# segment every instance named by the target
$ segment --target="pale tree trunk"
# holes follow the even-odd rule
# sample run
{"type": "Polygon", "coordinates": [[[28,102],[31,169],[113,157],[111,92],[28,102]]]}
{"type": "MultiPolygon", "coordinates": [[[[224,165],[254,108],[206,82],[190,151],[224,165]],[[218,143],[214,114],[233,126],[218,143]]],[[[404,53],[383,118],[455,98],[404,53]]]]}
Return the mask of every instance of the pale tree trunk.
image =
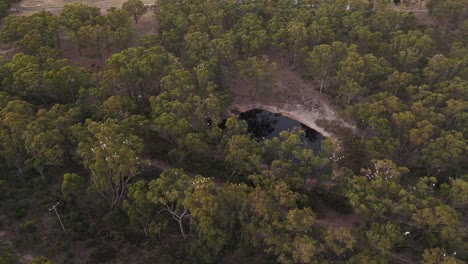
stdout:
{"type": "Polygon", "coordinates": [[[158,213],[158,214],[164,211],[166,211],[170,213],[175,221],[177,221],[179,225],[180,231],[184,239],[188,237],[188,236],[185,232],[184,228],[183,227],[183,221],[184,217],[189,217],[192,215],[188,213],[188,209],[184,207],[184,210],[181,212],[180,213],[175,211],[172,204],[170,207],[168,204],[164,204],[164,205],[166,208],[161,209],[158,213]]]}
{"type": "Polygon", "coordinates": [[[186,238],[186,236],[183,226],[182,222],[182,218],[178,219],[178,221],[181,233],[184,239],[186,238]]]}
{"type": "Polygon", "coordinates": [[[147,222],[144,220],[140,218],[139,220],[142,225],[145,236],[148,237],[149,235],[148,228],[149,230],[147,222]]]}
{"type": "Polygon", "coordinates": [[[61,48],[60,41],[60,35],[59,31],[57,31],[56,36],[56,42],[59,49],[61,48]]]}
{"type": "Polygon", "coordinates": [[[321,95],[323,89],[325,78],[326,80],[327,70],[327,69],[325,69],[324,73],[321,79],[320,89],[320,93],[321,95]]]}
{"type": "Polygon", "coordinates": [[[42,180],[46,180],[44,173],[44,166],[39,166],[41,167],[36,167],[36,170],[40,173],[42,180]]]}
{"type": "Polygon", "coordinates": [[[293,69],[295,69],[296,60],[297,54],[297,50],[295,47],[293,55],[293,69]]]}

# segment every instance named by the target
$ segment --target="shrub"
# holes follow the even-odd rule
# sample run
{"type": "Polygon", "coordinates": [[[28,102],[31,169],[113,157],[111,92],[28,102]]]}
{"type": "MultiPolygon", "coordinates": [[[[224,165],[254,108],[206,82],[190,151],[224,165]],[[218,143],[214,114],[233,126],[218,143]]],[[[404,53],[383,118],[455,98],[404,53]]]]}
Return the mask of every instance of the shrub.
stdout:
{"type": "Polygon", "coordinates": [[[8,186],[6,181],[4,180],[0,180],[0,200],[6,197],[8,192],[8,186]]]}
{"type": "Polygon", "coordinates": [[[52,264],[51,260],[46,257],[42,256],[34,258],[31,262],[31,264],[52,264]]]}
{"type": "Polygon", "coordinates": [[[63,196],[66,201],[70,201],[77,197],[81,195],[86,188],[86,181],[84,178],[77,174],[71,173],[66,173],[65,175],[64,173],[64,178],[62,184],[62,190],[63,196]]]}
{"type": "Polygon", "coordinates": [[[90,251],[88,258],[86,262],[88,264],[92,264],[103,263],[111,260],[115,258],[116,254],[116,250],[113,248],[109,246],[97,246],[99,247],[92,248],[90,251]]]}
{"type": "Polygon", "coordinates": [[[0,264],[13,264],[17,263],[17,258],[13,248],[9,245],[0,245],[0,264]]]}
{"type": "Polygon", "coordinates": [[[25,216],[26,214],[26,208],[24,207],[20,207],[13,209],[10,214],[13,217],[17,219],[19,219],[25,216]]]}
{"type": "Polygon", "coordinates": [[[37,231],[37,227],[34,223],[33,221],[27,221],[18,227],[18,232],[23,233],[33,233],[37,231]]]}

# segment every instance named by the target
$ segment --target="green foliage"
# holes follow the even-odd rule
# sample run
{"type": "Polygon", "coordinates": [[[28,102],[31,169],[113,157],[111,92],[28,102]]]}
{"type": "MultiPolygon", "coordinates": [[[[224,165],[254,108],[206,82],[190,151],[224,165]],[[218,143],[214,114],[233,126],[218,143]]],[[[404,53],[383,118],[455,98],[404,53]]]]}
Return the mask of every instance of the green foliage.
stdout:
{"type": "MultiPolygon", "coordinates": [[[[77,240],[84,240],[90,237],[89,221],[84,214],[81,214],[77,211],[70,211],[65,214],[60,214],[63,222],[67,229],[66,229],[69,234],[70,238],[70,243],[77,240]]],[[[83,195],[81,199],[85,198],[83,195]]]]}
{"type": "Polygon", "coordinates": [[[39,256],[41,257],[36,257],[32,259],[31,264],[53,264],[51,260],[48,258],[44,256],[39,256]]]}
{"type": "Polygon", "coordinates": [[[392,32],[392,40],[393,45],[391,46],[392,52],[392,60],[396,65],[397,69],[401,71],[409,71],[411,74],[411,69],[416,69],[421,66],[421,59],[426,56],[430,56],[433,52],[434,48],[434,44],[432,39],[430,35],[431,31],[423,32],[416,30],[409,30],[406,34],[400,31],[392,32]]]}
{"type": "Polygon", "coordinates": [[[330,45],[324,44],[316,46],[313,49],[309,54],[306,62],[307,72],[316,78],[320,80],[320,92],[321,94],[328,76],[336,74],[337,67],[340,62],[343,58],[346,53],[346,44],[339,42],[334,42],[330,45]]]}
{"type": "Polygon", "coordinates": [[[4,180],[0,180],[0,200],[4,199],[7,195],[8,193],[8,183],[4,180]]]}
{"type": "Polygon", "coordinates": [[[141,157],[141,153],[143,149],[142,140],[137,136],[131,133],[130,128],[122,125],[111,119],[108,119],[102,123],[95,122],[88,119],[84,125],[76,128],[84,133],[84,137],[78,145],[77,153],[83,160],[84,166],[90,170],[93,190],[103,197],[111,208],[119,205],[122,200],[131,179],[135,177],[141,170],[145,163],[141,157]]]}
{"type": "Polygon", "coordinates": [[[269,171],[265,170],[264,175],[272,176],[277,179],[281,179],[288,183],[289,186],[295,190],[304,189],[310,189],[310,179],[315,177],[316,183],[316,188],[324,180],[328,179],[330,175],[325,169],[331,163],[329,159],[334,149],[333,144],[329,141],[324,140],[322,151],[317,154],[310,148],[304,148],[304,131],[300,130],[294,130],[292,131],[282,131],[279,136],[264,141],[264,160],[269,166],[269,171]]]}
{"type": "Polygon", "coordinates": [[[0,19],[2,19],[7,16],[9,11],[10,5],[7,1],[5,1],[0,3],[0,19]]]}
{"type": "Polygon", "coordinates": [[[90,6],[84,4],[79,2],[76,2],[71,4],[65,5],[61,12],[61,24],[68,30],[73,33],[76,33],[81,27],[86,26],[90,26],[95,25],[100,23],[100,12],[99,8],[90,6]]]}
{"type": "Polygon", "coordinates": [[[2,147],[0,149],[0,155],[9,167],[16,167],[21,175],[27,158],[26,148],[25,149],[23,136],[26,130],[27,125],[31,120],[33,113],[32,106],[26,102],[18,100],[12,100],[0,110],[0,125],[2,128],[0,132],[0,143],[2,147]]]}
{"type": "Polygon", "coordinates": [[[128,47],[132,36],[132,32],[130,28],[130,17],[132,13],[127,10],[122,9],[118,9],[114,7],[110,8],[105,15],[101,15],[99,8],[93,7],[78,2],[73,4],[65,5],[61,13],[61,20],[71,39],[76,45],[81,57],[83,48],[87,48],[93,52],[88,55],[96,57],[102,58],[102,54],[105,49],[108,50],[113,46],[122,49],[128,47]]]}
{"type": "Polygon", "coordinates": [[[237,39],[237,43],[241,52],[251,56],[255,54],[263,48],[267,47],[269,38],[267,32],[264,28],[264,23],[261,17],[254,13],[248,13],[241,17],[237,23],[233,28],[237,39]]]}
{"type": "Polygon", "coordinates": [[[82,68],[67,66],[67,60],[58,58],[57,50],[46,47],[40,47],[38,55],[34,56],[21,53],[16,54],[11,61],[4,66],[8,76],[2,80],[6,90],[12,94],[24,97],[22,98],[39,100],[44,104],[51,101],[68,103],[75,101],[79,89],[87,87],[90,81],[90,76],[88,71],[82,68]]]}
{"type": "Polygon", "coordinates": [[[157,234],[159,235],[166,225],[164,221],[158,220],[156,216],[157,215],[157,211],[150,199],[147,195],[148,193],[148,184],[144,181],[140,180],[130,185],[128,190],[127,199],[123,203],[123,207],[131,221],[133,225],[137,226],[143,230],[145,236],[151,236],[157,234]]]}
{"type": "Polygon", "coordinates": [[[446,0],[448,1],[431,0],[429,3],[429,8],[433,16],[440,20],[446,20],[456,26],[461,20],[466,19],[466,14],[464,14],[465,10],[464,9],[468,3],[464,0],[446,0]]]}
{"type": "Polygon", "coordinates": [[[350,232],[350,231],[345,228],[342,227],[335,230],[327,230],[327,232],[325,236],[325,243],[332,253],[338,256],[343,256],[346,251],[352,250],[355,242],[355,238],[353,236],[350,232]]]}
{"type": "Polygon", "coordinates": [[[451,253],[447,253],[445,249],[441,248],[433,248],[429,249],[426,249],[423,254],[422,257],[421,263],[433,264],[437,263],[458,264],[465,263],[465,262],[456,258],[456,252],[451,253]]]}
{"type": "Polygon", "coordinates": [[[161,46],[155,46],[148,49],[140,47],[127,49],[111,56],[107,61],[107,69],[99,73],[99,82],[104,89],[114,90],[127,93],[135,98],[145,96],[158,91],[159,81],[170,61],[166,51],[161,46]]]}
{"type": "Polygon", "coordinates": [[[24,217],[26,214],[26,212],[27,208],[23,207],[16,207],[10,212],[10,216],[16,218],[16,219],[20,219],[24,217]]]}
{"type": "Polygon", "coordinates": [[[159,207],[158,213],[167,212],[179,225],[180,233],[184,239],[188,236],[184,222],[190,219],[191,214],[185,203],[188,189],[192,187],[194,184],[189,176],[181,169],[171,169],[162,173],[159,178],[150,182],[147,197],[150,201],[159,207]]]}
{"type": "Polygon", "coordinates": [[[84,178],[77,174],[73,173],[66,173],[63,177],[63,181],[61,186],[62,192],[64,199],[68,201],[72,201],[75,199],[79,198],[79,196],[83,193],[86,188],[86,181],[84,178]]]}
{"type": "Polygon", "coordinates": [[[115,257],[117,252],[116,251],[113,247],[105,245],[100,245],[102,246],[95,247],[91,249],[87,259],[86,258],[86,262],[87,264],[91,264],[104,263],[113,260],[115,257]]]}
{"type": "Polygon", "coordinates": [[[37,227],[33,221],[28,221],[22,224],[18,227],[18,232],[26,234],[31,233],[33,233],[37,231],[37,227]]]}
{"type": "Polygon", "coordinates": [[[199,157],[206,157],[209,149],[206,138],[205,133],[210,127],[207,123],[210,119],[213,124],[219,123],[221,120],[222,112],[227,102],[223,97],[223,93],[217,91],[217,85],[212,81],[213,77],[208,68],[210,65],[203,64],[196,68],[195,76],[188,71],[181,68],[181,65],[175,64],[168,74],[161,79],[161,94],[150,98],[154,128],[161,136],[172,143],[176,146],[169,154],[179,165],[186,161],[188,156],[193,155],[199,157]]]}
{"type": "Polygon", "coordinates": [[[369,245],[373,247],[378,250],[381,255],[387,255],[389,251],[394,245],[403,241],[402,233],[400,229],[394,224],[389,222],[384,225],[376,224],[371,224],[370,229],[366,233],[367,238],[369,242],[369,245]]]}
{"type": "Polygon", "coordinates": [[[323,250],[316,240],[306,234],[311,231],[312,225],[315,219],[315,215],[310,208],[306,207],[302,209],[297,208],[297,204],[299,197],[298,193],[291,191],[285,182],[280,181],[264,186],[259,185],[254,189],[249,190],[246,199],[238,202],[247,203],[254,202],[248,207],[248,211],[241,212],[243,217],[242,235],[248,237],[250,245],[256,248],[261,248],[275,256],[278,262],[283,263],[289,263],[291,259],[296,259],[297,261],[310,262],[317,259],[312,259],[312,257],[323,250]],[[270,234],[268,230],[274,231],[270,234]]]}
{"type": "Polygon", "coordinates": [[[384,257],[380,256],[376,256],[369,251],[370,250],[366,250],[362,252],[351,257],[349,261],[347,262],[350,264],[368,263],[377,264],[384,264],[388,263],[388,260],[384,257]]]}
{"type": "Polygon", "coordinates": [[[462,211],[468,209],[468,192],[467,194],[468,187],[468,183],[466,175],[464,177],[457,179],[451,179],[449,184],[445,184],[441,185],[441,190],[446,192],[446,196],[448,200],[448,204],[454,208],[462,211]]]}
{"type": "MultiPolygon", "coordinates": [[[[26,128],[26,131],[23,137],[26,150],[26,152],[32,157],[25,162],[29,164],[39,172],[43,179],[45,179],[44,170],[46,165],[61,165],[63,162],[65,153],[62,146],[65,141],[65,139],[56,125],[53,119],[58,117],[54,112],[54,108],[47,112],[44,110],[39,110],[34,121],[30,122],[26,128]]],[[[57,104],[56,110],[59,106],[57,104]]]]}
{"type": "Polygon", "coordinates": [[[48,12],[42,11],[29,16],[9,16],[5,18],[4,23],[0,31],[0,42],[16,42],[16,45],[24,52],[32,55],[37,54],[40,47],[45,46],[54,47],[59,46],[59,29],[60,25],[59,18],[48,12]]]}
{"type": "Polygon", "coordinates": [[[2,245],[4,244],[0,245],[0,264],[13,264],[17,263],[17,258],[16,253],[11,245],[2,245]]]}
{"type": "Polygon", "coordinates": [[[437,171],[444,170],[457,165],[457,161],[461,159],[462,155],[468,151],[466,144],[466,140],[464,140],[462,133],[454,131],[448,131],[447,133],[443,133],[440,138],[432,139],[426,143],[425,149],[423,148],[421,157],[424,161],[429,172],[433,173],[437,173],[437,171]]]}
{"type": "Polygon", "coordinates": [[[238,61],[237,64],[241,78],[248,82],[251,87],[249,93],[251,99],[255,99],[258,96],[262,96],[270,94],[275,84],[274,72],[276,68],[276,64],[270,62],[265,55],[261,60],[256,57],[250,57],[244,61],[238,61]]]}
{"type": "Polygon", "coordinates": [[[93,50],[92,57],[97,57],[102,58],[102,51],[106,42],[107,42],[109,38],[108,33],[103,26],[99,25],[83,25],[75,32],[71,34],[71,38],[77,45],[81,56],[81,48],[89,48],[93,50]]]}
{"type": "Polygon", "coordinates": [[[262,156],[263,152],[259,143],[255,141],[250,137],[246,135],[234,135],[229,139],[226,158],[225,159],[226,163],[230,165],[234,170],[234,172],[238,172],[242,174],[247,174],[252,172],[256,172],[261,164],[262,160],[262,156]]]}
{"type": "MultiPolygon", "coordinates": [[[[467,231],[463,221],[467,218],[466,142],[467,128],[468,71],[467,24],[461,25],[466,15],[466,0],[431,0],[426,4],[440,26],[434,29],[419,21],[419,15],[395,10],[384,1],[256,1],[210,0],[181,2],[164,0],[155,2],[156,33],[139,40],[140,46],[128,48],[133,42],[131,19],[137,23],[148,9],[140,0],[128,0],[121,9],[111,8],[102,16],[99,8],[77,3],[65,6],[58,17],[44,11],[27,16],[9,16],[2,21],[0,41],[12,46],[17,54],[0,58],[0,163],[3,175],[0,184],[2,222],[6,230],[17,225],[19,233],[36,233],[41,226],[29,221],[21,225],[14,221],[26,215],[34,219],[56,198],[56,175],[64,175],[61,188],[66,207],[61,212],[68,233],[57,237],[57,246],[50,245],[51,259],[56,249],[69,251],[70,259],[81,254],[70,246],[73,240],[89,238],[87,263],[124,262],[178,262],[221,263],[225,262],[286,263],[387,263],[405,258],[423,263],[461,263],[467,256],[467,231]],[[320,153],[303,147],[301,130],[283,131],[278,137],[258,142],[248,136],[246,124],[233,115],[222,125],[231,98],[228,87],[246,86],[253,102],[266,102],[277,84],[283,85],[288,76],[277,76],[289,62],[290,67],[313,81],[301,83],[299,98],[314,97],[313,90],[302,89],[302,85],[309,85],[327,94],[320,100],[338,103],[349,122],[357,125],[354,132],[338,133],[323,141],[320,153]],[[65,32],[81,54],[96,57],[93,71],[71,65],[81,62],[64,60],[59,40],[65,32]],[[149,183],[138,176],[148,164],[142,157],[154,159],[156,166],[168,169],[149,183]],[[358,215],[342,215],[328,207],[334,201],[341,201],[358,215]],[[111,209],[107,215],[98,205],[100,195],[111,209]],[[33,170],[50,180],[31,179],[33,170]],[[175,163],[188,170],[170,169],[175,163]]],[[[14,250],[1,244],[0,263],[16,263],[14,250]]],[[[295,104],[280,95],[270,103],[295,104]]],[[[9,2],[1,3],[0,16],[4,14],[9,2]]],[[[36,263],[51,263],[45,258],[37,258],[36,263]]],[[[316,113],[333,113],[327,107],[316,113]]],[[[42,245],[29,249],[40,253],[42,245]]]]}
{"type": "Polygon", "coordinates": [[[137,23],[140,17],[144,15],[147,11],[147,9],[142,1],[138,0],[128,0],[122,4],[122,9],[128,12],[133,18],[135,22],[136,23],[137,23]]]}

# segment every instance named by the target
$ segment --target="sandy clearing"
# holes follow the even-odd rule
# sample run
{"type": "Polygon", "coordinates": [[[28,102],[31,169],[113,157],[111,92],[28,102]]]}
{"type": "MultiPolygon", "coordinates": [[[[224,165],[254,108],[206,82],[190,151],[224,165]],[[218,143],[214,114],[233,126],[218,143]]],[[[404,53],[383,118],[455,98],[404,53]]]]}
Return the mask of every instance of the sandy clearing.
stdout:
{"type": "Polygon", "coordinates": [[[242,112],[254,109],[260,109],[283,115],[296,120],[315,130],[324,136],[336,143],[338,139],[336,135],[328,129],[320,125],[320,121],[326,121],[334,123],[341,127],[349,128],[353,131],[355,131],[354,125],[348,123],[340,117],[337,111],[333,108],[329,97],[319,93],[311,82],[307,83],[294,71],[282,61],[275,61],[278,66],[275,75],[280,76],[270,94],[268,95],[251,99],[247,92],[252,88],[236,76],[231,77],[230,89],[233,94],[233,101],[229,108],[230,112],[234,110],[242,112]]]}

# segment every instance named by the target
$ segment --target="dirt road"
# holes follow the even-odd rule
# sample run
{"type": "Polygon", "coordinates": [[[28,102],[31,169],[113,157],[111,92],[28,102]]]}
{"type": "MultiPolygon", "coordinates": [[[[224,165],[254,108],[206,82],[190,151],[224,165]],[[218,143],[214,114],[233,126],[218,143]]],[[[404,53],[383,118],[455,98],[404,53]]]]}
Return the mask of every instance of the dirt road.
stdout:
{"type": "MultiPolygon", "coordinates": [[[[74,2],[81,2],[85,4],[94,6],[98,7],[102,10],[106,10],[112,7],[120,8],[125,1],[126,0],[96,0],[82,1],[60,0],[21,0],[21,2],[13,5],[19,12],[19,14],[28,14],[44,10],[53,13],[59,12],[66,4],[70,4],[74,2]]],[[[142,0],[143,3],[147,5],[152,5],[156,1],[152,0],[142,0]]]]}

